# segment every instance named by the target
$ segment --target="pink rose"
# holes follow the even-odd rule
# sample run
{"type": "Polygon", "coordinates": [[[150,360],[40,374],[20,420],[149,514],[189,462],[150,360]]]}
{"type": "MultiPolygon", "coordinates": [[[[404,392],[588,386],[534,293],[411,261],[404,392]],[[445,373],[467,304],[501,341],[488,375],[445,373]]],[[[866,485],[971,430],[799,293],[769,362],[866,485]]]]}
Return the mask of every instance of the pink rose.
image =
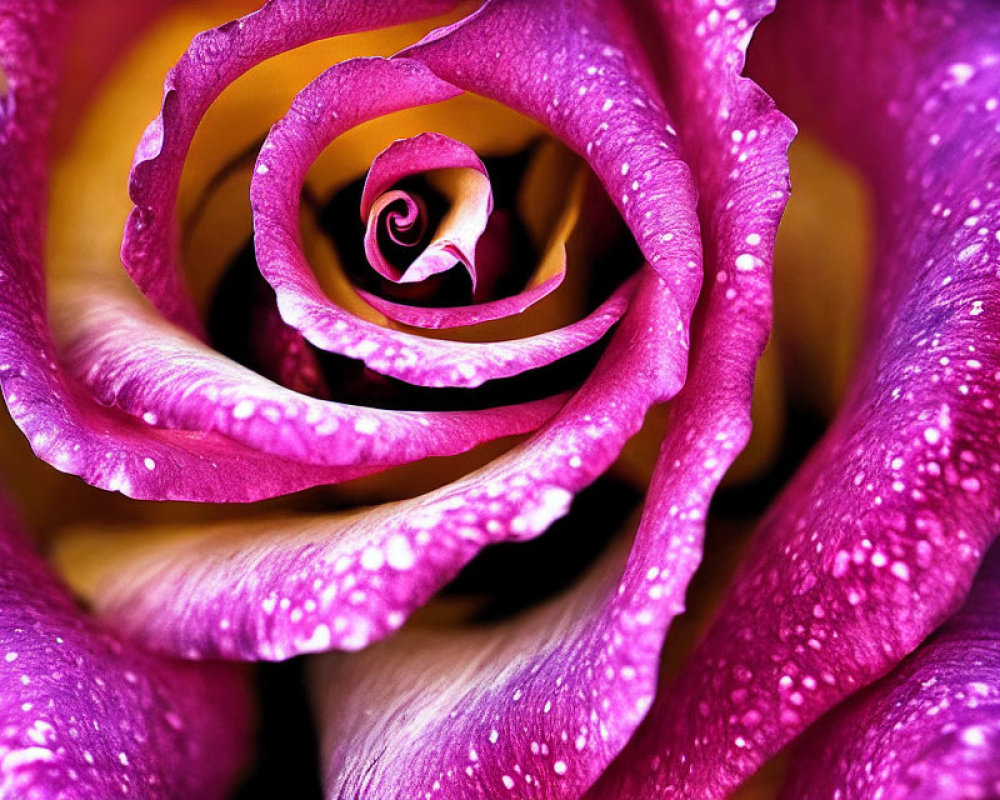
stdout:
{"type": "MultiPolygon", "coordinates": [[[[102,182],[120,166],[97,159],[116,108],[106,86],[88,103],[88,85],[110,74],[115,54],[160,8],[129,11],[85,48],[80,75],[64,75],[66,119],[83,115],[68,141],[49,149],[62,50],[87,2],[0,3],[0,191],[0,381],[9,411],[39,457],[95,486],[139,499],[242,503],[360,478],[432,457],[458,456],[514,434],[523,437],[447,484],[376,506],[335,511],[328,493],[308,515],[290,501],[273,515],[206,523],[78,532],[57,554],[64,573],[103,621],[84,617],[5,523],[0,676],[0,796],[224,796],[248,752],[248,704],[239,669],[215,661],[275,661],[332,650],[310,667],[327,797],[722,797],[828,710],[789,769],[790,796],[929,796],[994,786],[998,737],[996,651],[978,655],[969,639],[996,634],[997,616],[986,616],[997,571],[985,570],[963,613],[889,678],[847,705],[840,702],[893,669],[962,603],[998,525],[995,405],[998,337],[990,308],[998,252],[997,15],[985,2],[956,0],[946,11],[905,0],[790,3],[767,26],[756,51],[760,78],[786,108],[856,161],[874,187],[879,246],[865,343],[847,397],[826,435],[765,517],[714,621],[676,679],[658,688],[661,649],[699,561],[712,494],[749,437],[753,376],[770,328],[772,246],[786,198],[791,123],[743,72],[745,47],[772,4],[495,0],[413,36],[396,55],[342,59],[306,85],[246,160],[254,240],[209,277],[195,272],[183,248],[192,226],[182,173],[198,125],[215,98],[250,68],[312,41],[434,17],[454,3],[271,0],[257,12],[198,35],[165,79],[162,108],[134,152],[120,264],[100,230],[115,201],[102,182]],[[539,538],[613,464],[653,407],[664,405],[665,430],[639,522],[569,589],[514,617],[472,628],[401,626],[488,545],[539,538]],[[545,139],[516,134],[523,166],[436,130],[388,136],[363,175],[339,176],[318,196],[309,172],[329,144],[333,157],[358,125],[404,109],[448,103],[468,91],[531,119],[545,139]],[[530,313],[571,288],[575,258],[599,296],[554,326],[529,328],[530,313]],[[520,206],[533,169],[567,197],[548,217],[520,206]],[[335,267],[317,265],[309,220],[328,235],[335,267]],[[47,185],[51,186],[46,314],[43,224],[47,185]],[[545,146],[571,166],[538,166],[545,146]],[[942,713],[940,729],[920,716],[934,702],[942,713]],[[846,756],[839,743],[859,731],[846,756]]],[[[534,127],[502,115],[467,127],[476,137],[497,124],[534,127]]],[[[226,166],[199,184],[206,203],[231,171],[226,166]]],[[[234,234],[222,224],[205,241],[218,244],[234,234]]]]}

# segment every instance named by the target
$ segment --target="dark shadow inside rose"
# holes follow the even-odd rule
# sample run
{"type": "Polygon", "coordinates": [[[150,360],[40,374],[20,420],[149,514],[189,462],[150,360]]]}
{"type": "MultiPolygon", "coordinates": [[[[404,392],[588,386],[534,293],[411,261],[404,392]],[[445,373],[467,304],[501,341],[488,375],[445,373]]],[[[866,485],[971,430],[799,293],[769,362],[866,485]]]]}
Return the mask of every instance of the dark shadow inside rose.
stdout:
{"type": "Polygon", "coordinates": [[[302,800],[320,799],[323,795],[320,780],[321,772],[318,759],[319,744],[303,678],[305,659],[301,657],[278,663],[262,663],[255,665],[254,681],[258,700],[258,724],[256,738],[256,756],[251,769],[233,795],[233,800],[269,800],[276,797],[292,797],[302,800]]]}
{"type": "Polygon", "coordinates": [[[613,476],[606,474],[575,496],[568,514],[554,522],[543,535],[529,541],[494,544],[483,549],[441,593],[448,595],[472,596],[482,603],[474,620],[480,622],[491,622],[511,617],[560,593],[578,580],[595,564],[641,503],[642,493],[634,486],[613,476]]]}
{"type": "Polygon", "coordinates": [[[207,328],[212,346],[226,356],[270,379],[312,396],[376,408],[408,410],[474,410],[516,404],[551,396],[578,387],[591,371],[610,341],[612,330],[593,345],[548,366],[528,371],[510,378],[488,381],[474,389],[420,387],[378,374],[365,366],[364,362],[318,349],[290,333],[280,320],[273,291],[258,271],[252,247],[248,246],[223,276],[211,305],[207,328]]]}

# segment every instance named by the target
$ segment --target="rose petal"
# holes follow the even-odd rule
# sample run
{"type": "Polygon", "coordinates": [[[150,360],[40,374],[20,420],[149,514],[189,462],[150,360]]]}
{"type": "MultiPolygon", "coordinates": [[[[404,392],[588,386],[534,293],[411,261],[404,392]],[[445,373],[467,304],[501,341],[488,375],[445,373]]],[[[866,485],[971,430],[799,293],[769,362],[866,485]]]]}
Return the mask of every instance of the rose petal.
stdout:
{"type": "Polygon", "coordinates": [[[420,386],[473,388],[488,380],[508,377],[551,364],[596,342],[614,321],[606,312],[558,330],[519,340],[483,343],[436,340],[388,329],[356,317],[328,299],[305,259],[299,234],[298,213],[302,184],[310,165],[332,139],[362,122],[407,107],[438,102],[457,95],[458,90],[439,79],[420,63],[405,59],[367,58],[341,62],[321,75],[298,95],[287,115],[274,126],[261,150],[251,187],[257,260],[262,274],[275,290],[283,319],[317,347],[364,361],[371,370],[420,386]]]}
{"type": "Polygon", "coordinates": [[[996,403],[1000,356],[995,320],[998,215],[997,181],[997,19],[993,5],[974,3],[920,6],[840,1],[786,5],[762,43],[787,108],[808,112],[860,162],[878,191],[879,250],[867,340],[845,404],[829,432],[767,518],[718,617],[675,684],[663,691],[602,796],[658,797],[682,787],[694,797],[721,797],[818,716],[851,692],[881,676],[911,650],[959,604],[1000,521],[996,403]]]}
{"type": "Polygon", "coordinates": [[[47,798],[120,797],[167,798],[177,797],[224,798],[247,759],[251,726],[248,694],[239,671],[216,664],[192,664],[170,661],[144,653],[82,616],[66,591],[54,579],[13,528],[5,509],[0,524],[0,741],[0,796],[39,800],[47,798]]]}
{"type": "Polygon", "coordinates": [[[797,749],[783,796],[804,800],[822,797],[865,798],[877,797],[889,800],[931,800],[944,797],[983,798],[1000,794],[1000,548],[992,548],[961,610],[888,676],[820,721],[797,749]]]}
{"type": "Polygon", "coordinates": [[[446,799],[481,797],[579,797],[642,716],[651,686],[649,663],[636,669],[627,652],[619,652],[612,631],[594,623],[613,592],[621,567],[621,548],[617,548],[592,575],[566,596],[511,622],[486,627],[444,631],[403,630],[384,642],[355,655],[330,654],[314,665],[314,692],[322,727],[323,782],[327,797],[423,797],[428,792],[446,799]],[[393,752],[393,758],[379,758],[381,752],[393,752]],[[605,657],[591,661],[596,652],[605,657]]]}
{"type": "Polygon", "coordinates": [[[466,306],[427,308],[398,304],[382,299],[362,290],[357,291],[368,303],[391,319],[416,327],[438,329],[468,326],[510,317],[519,314],[546,297],[561,286],[566,276],[566,244],[578,221],[586,195],[587,174],[582,167],[576,174],[561,214],[550,232],[540,263],[527,287],[516,295],[466,306]]]}
{"type": "Polygon", "coordinates": [[[488,178],[487,170],[474,151],[466,145],[440,133],[427,132],[407,139],[396,140],[373,160],[364,184],[361,203],[361,218],[366,219],[376,198],[387,191],[396,183],[407,177],[428,171],[450,168],[467,168],[475,170],[488,178]]]}
{"type": "MultiPolygon", "coordinates": [[[[425,133],[409,139],[397,140],[376,157],[367,175],[361,201],[361,216],[368,221],[364,242],[366,254],[372,267],[389,280],[401,283],[413,283],[453,267],[460,261],[468,271],[474,290],[476,285],[475,246],[486,227],[492,206],[492,198],[487,171],[479,158],[471,148],[442,134],[425,133]],[[384,259],[376,243],[381,210],[395,201],[394,195],[401,194],[410,202],[414,202],[403,192],[387,192],[392,185],[409,176],[440,169],[468,170],[449,199],[453,207],[442,221],[431,245],[401,273],[384,259]]],[[[417,220],[397,220],[396,225],[412,226],[417,220]]]]}
{"type": "MultiPolygon", "coordinates": [[[[255,450],[318,465],[344,468],[318,476],[316,482],[342,480],[433,455],[454,455],[489,439],[533,430],[555,412],[566,398],[555,397],[511,407],[465,412],[417,412],[386,410],[318,400],[286,389],[227,359],[157,316],[125,287],[104,286],[92,278],[87,286],[71,285],[85,311],[53,321],[68,343],[65,356],[69,370],[79,376],[101,402],[161,426],[199,433],[215,432],[255,450]]],[[[622,313],[614,307],[605,316],[622,313]]]]}
{"type": "MultiPolygon", "coordinates": [[[[458,481],[421,497],[378,507],[356,515],[224,527],[211,531],[156,531],[130,540],[111,536],[93,572],[71,577],[109,619],[153,648],[181,654],[246,659],[278,659],[332,647],[357,649],[393,631],[489,542],[536,537],[565,512],[573,495],[596,479],[616,457],[627,438],[637,431],[650,404],[678,388],[680,365],[668,359],[679,326],[672,297],[647,268],[635,286],[635,298],[594,372],[559,412],[529,440],[458,481]]],[[[70,565],[95,544],[90,540],[61,556],[70,565]]]]}
{"type": "Polygon", "coordinates": [[[161,114],[149,125],[137,148],[128,190],[135,206],[126,224],[121,257],[130,275],[166,318],[198,334],[202,325],[180,275],[176,229],[175,203],[185,158],[201,117],[216,98],[234,80],[267,59],[307,43],[345,33],[380,28],[440,13],[455,5],[454,0],[426,0],[372,3],[355,0],[345,2],[326,0],[305,6],[298,0],[270,0],[261,9],[241,19],[200,34],[166,77],[161,114]]]}
{"type": "MultiPolygon", "coordinates": [[[[49,337],[43,318],[32,312],[32,303],[18,302],[10,313],[22,316],[11,332],[19,349],[1,363],[7,365],[6,385],[12,408],[39,454],[66,471],[80,474],[97,485],[141,497],[193,499],[223,501],[257,499],[379,470],[381,445],[364,445],[387,435],[382,452],[392,463],[409,453],[421,458],[443,445],[442,456],[461,442],[475,447],[489,429],[506,437],[526,418],[541,424],[562,402],[556,399],[525,407],[516,421],[498,410],[457,415],[370,411],[353,406],[328,404],[285,390],[218,355],[156,316],[123,274],[115,272],[116,251],[91,250],[83,257],[65,249],[65,242],[93,243],[85,233],[94,217],[82,212],[68,219],[59,216],[51,229],[58,242],[52,261],[65,268],[53,283],[52,328],[67,345],[61,356],[90,393],[57,368],[55,356],[40,357],[36,337],[49,337]],[[444,424],[439,435],[429,431],[437,419],[444,424]],[[404,435],[405,443],[394,444],[392,430],[404,435]],[[111,410],[88,398],[88,394],[117,409],[111,410]],[[352,460],[366,458],[366,452],[374,458],[365,465],[352,460]],[[158,426],[185,429],[172,433],[158,426]]],[[[90,181],[114,166],[96,169],[87,158],[90,127],[57,175],[56,186],[63,196],[73,194],[73,178],[90,181]]],[[[20,272],[38,268],[37,255],[27,256],[38,245],[25,242],[20,272]]],[[[10,192],[21,202],[34,201],[30,194],[10,192]]],[[[12,293],[23,301],[39,292],[12,293]]]]}

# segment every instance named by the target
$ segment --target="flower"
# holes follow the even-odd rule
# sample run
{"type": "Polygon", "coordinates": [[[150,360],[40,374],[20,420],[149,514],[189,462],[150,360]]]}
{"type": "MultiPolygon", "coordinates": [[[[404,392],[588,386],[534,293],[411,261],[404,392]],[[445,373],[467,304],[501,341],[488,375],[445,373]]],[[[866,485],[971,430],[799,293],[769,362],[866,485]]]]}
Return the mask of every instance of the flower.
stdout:
{"type": "MultiPolygon", "coordinates": [[[[928,11],[906,1],[788,4],[762,40],[760,73],[787,107],[857,157],[877,187],[881,239],[869,336],[846,401],[822,442],[767,516],[719,613],[679,677],[655,695],[661,647],[699,560],[709,500],[749,435],[752,377],[770,325],[770,253],[785,198],[791,124],[757,85],[740,75],[750,34],[770,3],[619,3],[493,0],[387,58],[345,59],[308,84],[261,144],[250,185],[256,263],[277,301],[252,304],[256,373],[213,350],[180,270],[175,206],[185,155],[201,116],[227,84],[258,62],[315,39],[431,15],[451,4],[270,1],[258,12],[198,36],[167,78],[161,112],[142,137],[133,164],[122,260],[144,299],[77,225],[74,238],[53,233],[51,325],[44,315],[41,219],[57,52],[72,4],[11,2],[0,10],[6,84],[0,110],[4,296],[0,297],[0,381],[10,412],[41,458],[98,486],[138,498],[241,502],[350,479],[430,456],[454,455],[506,434],[528,434],[506,453],[439,489],[367,510],[80,537],[60,553],[69,577],[111,627],[163,656],[151,656],[81,620],[24,549],[11,545],[6,608],[17,609],[40,581],[37,637],[75,630],[82,653],[71,663],[128,702],[78,712],[136,725],[145,768],[169,797],[191,793],[167,767],[179,747],[204,770],[205,793],[220,792],[242,749],[237,697],[199,714],[188,696],[232,685],[221,668],[181,666],[169,657],[278,660],[302,653],[366,649],[321,657],[314,670],[328,796],[723,796],[830,707],[894,667],[962,601],[996,528],[995,336],[988,307],[996,257],[994,164],[996,67],[990,11],[972,0],[928,11]],[[371,282],[397,286],[359,315],[333,302],[305,263],[298,216],[306,172],[328,143],[367,118],[451,98],[462,90],[485,96],[542,124],[592,168],[631,232],[646,263],[591,314],[560,329],[509,342],[465,343],[399,330],[383,317],[425,328],[516,313],[562,279],[559,265],[522,292],[462,309],[402,305],[409,283],[429,292],[453,266],[488,284],[488,168],[461,142],[434,134],[396,141],[375,158],[361,194],[371,282]],[[487,544],[536,538],[610,465],[653,404],[666,403],[666,431],[634,538],[606,554],[576,587],[526,614],[484,629],[456,632],[394,631],[487,544]],[[392,410],[325,399],[316,360],[331,352],[409,385],[468,390],[565,358],[604,337],[607,349],[572,394],[474,410],[392,410]],[[453,204],[420,256],[401,265],[390,254],[423,237],[429,201],[400,182],[431,165],[460,176],[442,190],[453,204]],[[818,62],[816,43],[832,36],[853,59],[835,71],[818,62]],[[119,674],[106,655],[118,648],[139,666],[119,674]],[[162,682],[185,696],[144,700],[162,682]],[[227,759],[203,758],[213,736],[227,759]],[[191,720],[190,737],[179,737],[172,719],[191,720]],[[816,85],[835,102],[813,109],[816,85]],[[892,45],[875,52],[854,31],[892,45]]],[[[34,740],[20,706],[0,770],[21,789],[56,773],[84,778],[97,793],[136,759],[123,749],[111,773],[76,749],[51,749],[74,718],[47,714],[34,740]]],[[[943,658],[934,643],[829,725],[883,725],[886,701],[943,658]]],[[[962,765],[953,781],[983,784],[992,761],[962,754],[994,743],[989,723],[959,718],[940,771],[962,765]]],[[[831,787],[855,790],[855,760],[832,756],[817,728],[792,773],[832,762],[831,787]]],[[[909,763],[888,759],[872,786],[910,785],[909,763]]],[[[900,724],[908,754],[937,731],[900,724]]],[[[946,691],[995,701],[990,689],[966,688],[953,670],[946,691]]],[[[944,656],[966,665],[966,641],[944,656]]],[[[15,616],[3,644],[23,629],[15,616]]]]}

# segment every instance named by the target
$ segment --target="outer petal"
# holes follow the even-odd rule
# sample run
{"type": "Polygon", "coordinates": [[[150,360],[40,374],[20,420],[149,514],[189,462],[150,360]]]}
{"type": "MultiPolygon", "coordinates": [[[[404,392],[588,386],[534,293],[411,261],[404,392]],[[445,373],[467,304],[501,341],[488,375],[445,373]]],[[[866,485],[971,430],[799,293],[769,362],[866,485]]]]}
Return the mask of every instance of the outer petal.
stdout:
{"type": "Polygon", "coordinates": [[[902,664],[894,672],[820,721],[798,749],[784,796],[798,800],[839,796],[846,800],[884,798],[888,800],[933,800],[946,797],[983,798],[1000,796],[1000,548],[993,547],[962,609],[902,664]]]}
{"type": "MultiPolygon", "coordinates": [[[[102,613],[152,647],[179,654],[247,659],[277,659],[334,647],[357,649],[392,632],[489,542],[534,538],[566,511],[573,495],[604,472],[642,423],[645,412],[657,398],[677,391],[679,364],[664,358],[678,337],[673,301],[660,280],[647,268],[640,277],[629,309],[591,376],[558,413],[530,439],[462,479],[423,496],[346,517],[278,521],[253,527],[232,526],[177,536],[177,531],[157,532],[131,540],[111,537],[107,551],[99,556],[98,580],[78,587],[91,594],[102,613]]],[[[69,565],[94,546],[88,544],[65,557],[69,565]]]]}
{"type": "Polygon", "coordinates": [[[165,80],[161,115],[150,124],[137,149],[130,182],[130,194],[136,206],[127,223],[122,246],[122,261],[137,284],[168,319],[196,333],[202,328],[193,305],[181,280],[177,253],[175,205],[184,160],[199,122],[208,107],[230,83],[264,60],[309,42],[351,32],[384,27],[440,13],[455,5],[455,0],[427,0],[391,2],[271,0],[257,12],[198,36],[165,80]]]}
{"type": "MultiPolygon", "coordinates": [[[[580,797],[624,744],[647,709],[655,684],[663,635],[681,606],[686,584],[699,559],[704,516],[715,485],[749,435],[749,404],[754,366],[767,335],[769,302],[769,252],[787,190],[786,149],[792,128],[754,84],[737,78],[747,31],[759,18],[748,9],[740,25],[720,31],[705,42],[712,50],[679,51],[677,88],[683,87],[675,116],[680,136],[699,152],[693,163],[703,192],[702,213],[710,250],[710,281],[695,334],[688,382],[669,407],[670,421],[646,507],[623,573],[621,553],[610,553],[589,581],[541,610],[489,631],[471,631],[447,638],[406,631],[355,657],[330,655],[318,677],[323,714],[327,721],[323,747],[327,762],[326,784],[328,797],[367,797],[393,790],[407,796],[454,798],[534,797],[580,797]],[[741,270],[739,256],[760,245],[754,269],[741,270]],[[746,142],[734,148],[733,129],[746,134],[746,142]]],[[[538,47],[514,42],[517,56],[538,47]]],[[[685,40],[685,27],[676,20],[678,41],[685,40]]]]}
{"type": "Polygon", "coordinates": [[[667,688],[607,782],[604,797],[721,797],[815,718],[852,691],[882,675],[910,651],[959,604],[1000,521],[997,396],[1000,373],[996,277],[1000,222],[998,113],[998,23],[995,5],[970,1],[944,4],[837,2],[787,5],[762,43],[792,110],[803,105],[860,161],[877,189],[880,245],[867,344],[844,406],[827,435],[762,525],[745,564],[711,629],[675,684],[667,688]],[[775,58],[776,41],[792,59],[775,58]]]}
{"type": "Polygon", "coordinates": [[[221,665],[173,662],[144,653],[83,617],[64,588],[59,586],[5,517],[0,524],[0,735],[0,797],[24,800],[84,800],[101,797],[179,798],[224,798],[246,760],[251,726],[248,695],[239,672],[221,665]]]}
{"type": "Polygon", "coordinates": [[[220,438],[156,430],[115,410],[98,405],[59,368],[44,312],[44,286],[41,256],[43,189],[46,181],[45,144],[50,119],[61,30],[68,20],[71,3],[0,4],[0,66],[7,78],[0,110],[0,195],[5,199],[0,229],[0,382],[12,415],[40,457],[66,471],[79,474],[92,483],[139,497],[185,497],[191,499],[255,499],[312,485],[324,479],[315,469],[246,450],[220,438]]]}

